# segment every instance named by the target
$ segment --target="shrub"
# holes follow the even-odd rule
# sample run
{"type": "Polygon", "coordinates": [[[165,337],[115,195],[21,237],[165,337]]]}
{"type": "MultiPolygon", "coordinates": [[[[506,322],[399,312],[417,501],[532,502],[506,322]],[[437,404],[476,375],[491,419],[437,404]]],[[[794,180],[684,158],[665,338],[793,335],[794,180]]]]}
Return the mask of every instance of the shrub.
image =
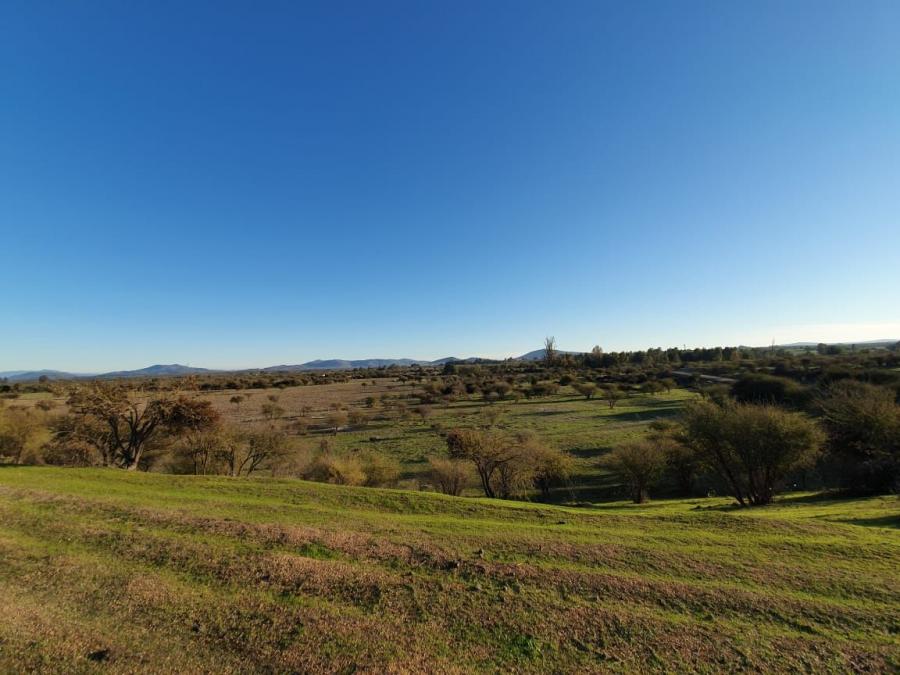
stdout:
{"type": "Polygon", "coordinates": [[[591,382],[584,383],[579,383],[574,385],[574,389],[581,395],[585,397],[585,399],[589,400],[596,394],[597,390],[597,385],[591,382]]]}
{"type": "Polygon", "coordinates": [[[459,496],[467,485],[470,475],[465,463],[460,460],[441,458],[430,458],[429,463],[428,475],[431,482],[438,491],[448,495],[459,496]]]}
{"type": "Polygon", "coordinates": [[[604,458],[602,463],[625,481],[629,488],[634,503],[645,503],[649,497],[649,490],[658,480],[666,465],[666,456],[659,445],[649,440],[641,440],[617,448],[604,458]]]}
{"type": "Polygon", "coordinates": [[[367,478],[359,459],[352,457],[338,456],[329,452],[319,452],[304,469],[301,476],[307,480],[342,485],[363,485],[367,478]]]}
{"type": "Polygon", "coordinates": [[[47,464],[58,466],[77,467],[86,467],[99,465],[99,457],[95,447],[82,441],[75,440],[67,443],[51,443],[44,446],[42,453],[43,461],[47,464]]]}
{"type": "Polygon", "coordinates": [[[702,462],[694,449],[669,436],[662,436],[654,439],[654,441],[663,453],[666,463],[666,471],[672,478],[681,496],[691,496],[694,492],[696,478],[702,466],[702,462]]]}
{"type": "Polygon", "coordinates": [[[401,469],[399,464],[395,459],[376,453],[369,453],[362,459],[362,470],[365,476],[364,486],[373,487],[392,487],[396,485],[399,480],[401,473],[401,469]]]}
{"type": "Polygon", "coordinates": [[[365,427],[369,420],[367,414],[361,410],[354,409],[349,412],[347,416],[349,424],[354,427],[365,427]]]}
{"type": "Polygon", "coordinates": [[[795,381],[785,377],[781,377],[758,373],[753,373],[742,376],[731,388],[731,394],[738,402],[755,403],[788,404],[796,406],[802,406],[809,398],[806,388],[795,381]]]}
{"type": "Polygon", "coordinates": [[[568,483],[574,466],[574,460],[570,454],[533,440],[529,447],[533,469],[533,484],[539,490],[545,500],[550,497],[551,489],[568,483]]]}
{"type": "Polygon", "coordinates": [[[473,463],[486,497],[508,498],[524,496],[531,488],[538,487],[546,497],[552,487],[565,482],[571,472],[571,458],[566,454],[548,447],[532,434],[521,434],[510,436],[495,432],[469,429],[457,429],[449,432],[447,436],[448,449],[451,459],[469,460],[473,463]]]}
{"type": "Polygon", "coordinates": [[[9,461],[16,464],[33,462],[36,458],[35,447],[42,432],[42,426],[38,417],[33,411],[19,407],[6,409],[0,416],[0,461],[9,461]]]}

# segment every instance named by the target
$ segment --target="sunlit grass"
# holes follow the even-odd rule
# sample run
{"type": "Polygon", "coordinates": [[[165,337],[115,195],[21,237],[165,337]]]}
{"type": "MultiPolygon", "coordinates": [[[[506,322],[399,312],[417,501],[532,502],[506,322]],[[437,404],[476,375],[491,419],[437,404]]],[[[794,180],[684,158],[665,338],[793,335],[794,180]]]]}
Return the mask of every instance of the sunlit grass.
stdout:
{"type": "Polygon", "coordinates": [[[566,671],[617,670],[733,670],[884,671],[896,668],[900,654],[900,593],[895,580],[900,561],[900,502],[894,497],[842,500],[797,493],[763,509],[736,510],[726,498],[655,501],[645,505],[611,502],[580,508],[315,484],[286,479],[169,476],[96,469],[2,468],[0,480],[0,670],[93,671],[214,670],[218,672],[314,670],[566,671]]]}

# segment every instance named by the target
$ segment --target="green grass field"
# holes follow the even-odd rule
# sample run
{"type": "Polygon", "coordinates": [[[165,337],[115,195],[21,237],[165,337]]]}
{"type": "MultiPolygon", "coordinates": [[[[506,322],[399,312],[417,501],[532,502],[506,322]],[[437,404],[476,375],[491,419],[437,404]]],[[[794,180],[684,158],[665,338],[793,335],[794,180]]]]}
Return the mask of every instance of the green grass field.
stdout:
{"type": "MultiPolygon", "coordinates": [[[[560,394],[531,400],[509,401],[487,404],[480,397],[429,406],[430,416],[424,420],[414,413],[420,386],[390,378],[376,380],[290,387],[285,389],[242,390],[240,395],[248,397],[239,407],[229,403],[233,391],[205,392],[197,395],[210,401],[228,422],[239,427],[262,422],[260,407],[268,402],[268,396],[276,396],[286,415],[274,423],[286,432],[292,450],[312,452],[323,439],[341,452],[369,452],[397,459],[403,472],[399,487],[414,489],[427,480],[428,458],[446,456],[446,441],[441,431],[456,427],[483,426],[487,414],[496,413],[499,428],[508,431],[532,431],[549,444],[572,454],[575,461],[573,474],[567,485],[554,491],[551,499],[556,502],[594,501],[615,498],[628,492],[600,465],[601,457],[614,447],[645,435],[652,420],[676,416],[686,402],[698,398],[696,393],[683,388],[653,395],[636,393],[619,401],[613,409],[602,399],[585,400],[568,387],[563,387],[560,394]],[[364,426],[344,429],[337,434],[314,430],[330,413],[332,403],[363,411],[373,419],[364,426]],[[365,407],[365,397],[383,395],[414,396],[401,402],[408,407],[407,415],[400,417],[395,409],[378,403],[372,408],[365,407]],[[291,422],[302,417],[314,427],[302,435],[291,430],[291,422]],[[300,414],[305,407],[312,412],[300,414]]],[[[15,405],[33,406],[37,401],[48,398],[47,394],[27,394],[16,400],[15,405]]],[[[464,494],[476,497],[480,492],[473,473],[471,485],[464,494]]],[[[59,396],[54,399],[56,414],[65,410],[65,397],[59,396]]]]}
{"type": "Polygon", "coordinates": [[[658,501],[641,507],[618,502],[580,509],[399,491],[338,487],[290,480],[183,477],[102,470],[0,467],[0,672],[461,672],[722,671],[889,672],[900,667],[900,502],[896,497],[838,502],[796,495],[759,510],[735,511],[725,499],[658,501]]]}

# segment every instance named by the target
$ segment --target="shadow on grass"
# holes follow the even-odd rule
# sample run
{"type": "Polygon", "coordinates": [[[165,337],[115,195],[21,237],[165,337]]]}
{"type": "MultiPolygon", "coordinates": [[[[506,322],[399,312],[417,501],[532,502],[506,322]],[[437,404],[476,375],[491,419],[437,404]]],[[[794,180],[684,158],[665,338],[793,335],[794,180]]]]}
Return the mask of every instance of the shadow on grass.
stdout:
{"type": "Polygon", "coordinates": [[[789,495],[782,496],[778,501],[783,504],[830,503],[844,503],[854,498],[849,495],[845,495],[838,491],[830,490],[826,490],[811,494],[789,495]]]}
{"type": "Polygon", "coordinates": [[[895,514],[881,517],[869,518],[844,519],[836,520],[838,522],[860,526],[885,528],[900,529],[900,515],[895,514]]]}
{"type": "Polygon", "coordinates": [[[520,413],[520,417],[529,417],[533,416],[538,417],[553,416],[570,414],[573,412],[570,410],[541,410],[537,411],[520,413]]]}
{"type": "Polygon", "coordinates": [[[680,410],[676,408],[644,410],[604,414],[598,417],[606,420],[622,422],[633,422],[650,421],[661,418],[671,417],[679,414],[680,410]]]}
{"type": "Polygon", "coordinates": [[[596,458],[612,450],[612,446],[594,446],[588,447],[572,448],[568,449],[568,453],[576,457],[585,459],[596,458]]]}

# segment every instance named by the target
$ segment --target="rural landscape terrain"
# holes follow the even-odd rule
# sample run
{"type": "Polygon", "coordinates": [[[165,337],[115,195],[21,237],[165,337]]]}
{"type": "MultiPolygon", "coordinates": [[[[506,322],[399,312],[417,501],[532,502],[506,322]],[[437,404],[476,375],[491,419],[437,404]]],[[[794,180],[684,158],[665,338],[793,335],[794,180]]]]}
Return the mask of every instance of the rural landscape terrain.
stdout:
{"type": "Polygon", "coordinates": [[[0,411],[0,537],[3,616],[0,620],[0,668],[12,672],[199,672],[726,671],[887,672],[900,667],[900,501],[896,494],[900,472],[900,353],[893,343],[866,347],[834,346],[572,354],[558,352],[552,339],[529,359],[350,368],[94,378],[6,380],[0,411]]]}
{"type": "Polygon", "coordinates": [[[0,351],[0,675],[249,675],[781,673],[900,675],[900,1],[710,2],[579,0],[273,2],[0,1],[0,351]]]}

